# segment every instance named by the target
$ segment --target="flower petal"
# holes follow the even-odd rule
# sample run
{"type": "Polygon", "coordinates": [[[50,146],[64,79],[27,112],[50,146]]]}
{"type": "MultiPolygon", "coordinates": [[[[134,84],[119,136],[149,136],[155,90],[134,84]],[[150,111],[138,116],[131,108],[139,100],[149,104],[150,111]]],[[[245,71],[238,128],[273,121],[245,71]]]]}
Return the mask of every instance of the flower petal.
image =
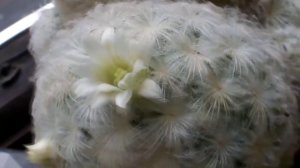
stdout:
{"type": "Polygon", "coordinates": [[[128,103],[130,100],[132,96],[132,92],[131,90],[127,90],[123,92],[122,92],[117,95],[115,99],[116,103],[116,105],[122,108],[126,108],[128,103]]]}
{"type": "Polygon", "coordinates": [[[127,90],[130,84],[130,81],[132,81],[132,75],[133,74],[129,73],[125,75],[122,80],[119,81],[118,86],[120,88],[125,90],[126,88],[127,90]]]}
{"type": "Polygon", "coordinates": [[[52,142],[49,142],[51,141],[47,139],[43,139],[38,141],[33,145],[29,146],[27,146],[28,150],[28,156],[30,161],[34,163],[40,164],[49,167],[47,166],[51,166],[52,163],[55,159],[57,157],[55,151],[54,153],[54,148],[52,142]]]}
{"type": "Polygon", "coordinates": [[[163,96],[161,88],[152,80],[150,79],[146,79],[143,83],[139,91],[139,95],[140,95],[147,98],[154,99],[161,99],[163,96]]]}
{"type": "Polygon", "coordinates": [[[82,78],[84,79],[81,79],[74,83],[74,93],[79,97],[83,97],[93,93],[96,91],[96,85],[91,82],[90,81],[90,80],[86,78],[82,78]]]}
{"type": "Polygon", "coordinates": [[[101,44],[105,46],[106,47],[112,47],[115,42],[116,37],[115,33],[115,29],[112,27],[108,27],[110,28],[106,28],[103,33],[101,39],[101,44]]]}
{"type": "Polygon", "coordinates": [[[94,83],[88,79],[86,78],[85,78],[78,80],[74,85],[74,91],[77,96],[82,97],[99,93],[110,94],[117,93],[121,91],[122,90],[118,88],[112,85],[111,85],[104,83],[100,84],[94,83]]]}
{"type": "Polygon", "coordinates": [[[126,89],[137,90],[141,84],[149,75],[149,70],[144,65],[142,61],[138,60],[137,60],[134,65],[133,70],[132,72],[125,75],[122,80],[119,81],[118,86],[118,87],[122,89],[126,89]]]}
{"type": "Polygon", "coordinates": [[[99,84],[101,85],[97,86],[97,92],[102,93],[114,93],[122,91],[118,88],[114,86],[109,84],[103,83],[104,84],[99,84]]]}
{"type": "Polygon", "coordinates": [[[133,72],[137,72],[147,68],[141,60],[136,60],[133,67],[133,72]]]}

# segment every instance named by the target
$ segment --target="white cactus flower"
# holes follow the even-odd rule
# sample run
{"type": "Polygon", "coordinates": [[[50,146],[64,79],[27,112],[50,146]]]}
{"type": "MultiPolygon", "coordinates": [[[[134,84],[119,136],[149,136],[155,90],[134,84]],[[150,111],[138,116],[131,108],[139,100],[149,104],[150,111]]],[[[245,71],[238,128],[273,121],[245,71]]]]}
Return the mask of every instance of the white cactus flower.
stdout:
{"type": "Polygon", "coordinates": [[[112,28],[108,28],[104,30],[102,35],[101,42],[102,47],[105,51],[101,53],[101,63],[95,65],[94,69],[94,79],[84,78],[78,80],[75,84],[75,94],[79,97],[91,95],[95,98],[97,102],[105,103],[111,100],[115,101],[116,105],[122,108],[126,108],[127,104],[130,100],[134,94],[136,94],[148,98],[158,99],[162,98],[162,92],[160,88],[154,81],[150,79],[150,72],[149,68],[145,66],[142,60],[138,58],[128,56],[127,58],[123,55],[119,55],[120,52],[115,48],[118,38],[114,29],[112,28]]]}
{"type": "Polygon", "coordinates": [[[55,166],[52,164],[56,163],[53,161],[58,158],[57,157],[54,151],[53,144],[47,139],[43,139],[33,145],[27,146],[28,150],[28,156],[31,161],[35,163],[42,164],[49,166],[55,166]]]}

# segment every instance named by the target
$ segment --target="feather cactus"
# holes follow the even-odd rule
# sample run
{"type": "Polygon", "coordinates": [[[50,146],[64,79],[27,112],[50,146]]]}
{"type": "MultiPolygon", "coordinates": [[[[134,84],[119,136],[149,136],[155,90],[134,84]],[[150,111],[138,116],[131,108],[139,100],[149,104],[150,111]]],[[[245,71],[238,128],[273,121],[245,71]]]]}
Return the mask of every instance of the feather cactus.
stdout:
{"type": "MultiPolygon", "coordinates": [[[[35,78],[36,90],[33,108],[35,144],[28,147],[29,158],[34,162],[46,167],[69,168],[133,168],[137,167],[150,168],[240,168],[272,168],[287,167],[291,165],[299,134],[299,118],[298,109],[300,78],[300,30],[295,18],[300,10],[298,1],[288,0],[288,5],[280,8],[270,2],[264,1],[271,13],[260,13],[264,21],[250,17],[233,7],[223,8],[207,2],[203,3],[192,1],[152,1],[148,0],[138,1],[99,1],[55,0],[57,7],[47,12],[33,28],[31,45],[37,65],[35,78]]],[[[257,10],[262,2],[254,1],[253,8],[257,10]]],[[[280,0],[273,3],[284,3],[284,0],[280,0]]]]}

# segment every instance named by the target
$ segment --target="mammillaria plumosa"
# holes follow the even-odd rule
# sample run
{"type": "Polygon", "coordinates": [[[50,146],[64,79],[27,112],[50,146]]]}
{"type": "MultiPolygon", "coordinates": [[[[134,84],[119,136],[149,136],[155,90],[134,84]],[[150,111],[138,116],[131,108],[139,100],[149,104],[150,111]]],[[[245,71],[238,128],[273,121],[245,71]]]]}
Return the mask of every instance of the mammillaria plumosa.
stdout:
{"type": "Polygon", "coordinates": [[[32,29],[31,47],[37,64],[35,78],[36,90],[33,108],[35,144],[29,147],[28,155],[31,160],[46,167],[71,168],[239,168],[278,168],[291,166],[296,147],[299,130],[298,98],[300,79],[300,37],[299,20],[300,6],[298,0],[261,0],[253,1],[250,12],[245,12],[241,6],[242,1],[230,1],[231,7],[217,7],[213,3],[188,0],[175,1],[161,0],[124,1],[78,0],[56,0],[56,8],[44,12],[38,23],[32,29]]]}

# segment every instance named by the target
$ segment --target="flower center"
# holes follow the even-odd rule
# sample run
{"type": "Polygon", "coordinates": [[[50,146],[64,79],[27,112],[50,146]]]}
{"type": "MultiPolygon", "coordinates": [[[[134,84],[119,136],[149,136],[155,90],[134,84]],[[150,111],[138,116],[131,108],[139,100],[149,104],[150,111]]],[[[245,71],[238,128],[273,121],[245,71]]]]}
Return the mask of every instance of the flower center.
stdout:
{"type": "Polygon", "coordinates": [[[130,72],[128,70],[121,67],[117,67],[117,68],[114,73],[114,75],[113,73],[114,79],[113,84],[115,85],[119,85],[117,84],[121,81],[119,80],[122,80],[124,76],[128,73],[130,72]]]}
{"type": "Polygon", "coordinates": [[[118,84],[123,78],[126,74],[131,72],[132,71],[132,67],[127,61],[120,58],[109,58],[111,59],[103,60],[102,59],[102,63],[95,69],[95,78],[96,78],[98,82],[111,84],[112,85],[117,86],[118,84]]]}

